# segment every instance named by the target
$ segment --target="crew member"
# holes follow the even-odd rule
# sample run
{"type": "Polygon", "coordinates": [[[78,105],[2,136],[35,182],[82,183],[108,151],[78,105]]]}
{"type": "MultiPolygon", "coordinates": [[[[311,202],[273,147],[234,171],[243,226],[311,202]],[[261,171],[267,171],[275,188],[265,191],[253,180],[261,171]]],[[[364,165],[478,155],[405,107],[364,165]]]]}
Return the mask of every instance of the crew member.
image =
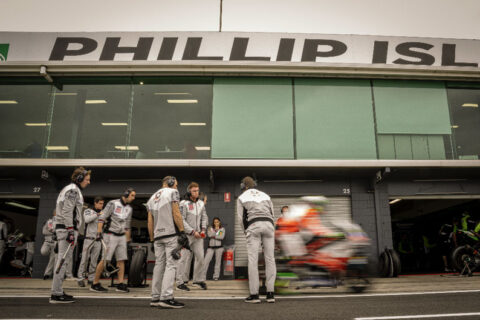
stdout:
{"type": "MultiPolygon", "coordinates": [[[[195,182],[191,182],[188,187],[185,199],[180,202],[180,209],[183,219],[184,228],[189,240],[189,244],[195,258],[193,280],[193,285],[197,286],[206,291],[207,287],[205,282],[204,263],[204,241],[208,219],[203,201],[199,199],[199,185],[195,182]]],[[[189,279],[191,261],[192,259],[192,252],[185,249],[178,267],[177,280],[177,288],[181,290],[190,291],[186,285],[189,279]]]]}
{"type": "Polygon", "coordinates": [[[49,256],[49,261],[45,270],[43,279],[45,280],[53,277],[54,268],[56,257],[55,248],[56,244],[55,227],[55,217],[56,211],[54,211],[52,218],[48,219],[45,223],[42,229],[42,233],[44,236],[44,241],[41,248],[41,254],[44,256],[49,256]]]}
{"type": "Polygon", "coordinates": [[[104,260],[109,261],[115,256],[117,263],[119,284],[116,287],[116,291],[126,293],[130,291],[124,282],[125,262],[128,258],[127,253],[127,242],[131,240],[130,226],[131,228],[132,208],[129,204],[134,201],[136,194],[134,188],[127,188],[119,199],[109,201],[98,217],[97,235],[96,240],[100,241],[105,223],[105,240],[106,248],[105,259],[98,263],[94,280],[90,288],[91,291],[100,292],[109,291],[103,287],[99,282],[104,266],[104,260]]]}
{"type": "Polygon", "coordinates": [[[220,275],[220,271],[222,256],[224,249],[223,244],[223,240],[225,236],[225,228],[222,227],[220,219],[216,216],[213,220],[212,225],[208,227],[207,234],[209,240],[208,247],[205,256],[205,264],[204,271],[205,273],[204,278],[206,278],[206,274],[211,260],[215,253],[215,262],[214,269],[213,280],[219,280],[220,275]]]}
{"type": "Polygon", "coordinates": [[[256,189],[256,182],[250,177],[244,177],[241,182],[241,189],[245,191],[239,197],[237,201],[237,215],[241,225],[246,235],[248,258],[248,266],[249,286],[250,296],[243,300],[248,303],[261,303],[258,293],[259,291],[258,254],[261,247],[263,245],[266,270],[267,302],[274,303],[274,285],[276,274],[276,268],[274,254],[274,213],[272,201],[269,196],[265,193],[256,189]]]}
{"type": "Polygon", "coordinates": [[[94,199],[94,204],[93,209],[87,208],[83,213],[85,225],[85,230],[81,261],[78,270],[78,285],[81,287],[85,287],[84,279],[85,275],[84,274],[85,270],[88,270],[88,275],[87,280],[89,285],[93,284],[98,258],[102,249],[100,241],[96,241],[96,237],[98,225],[98,218],[104,206],[104,200],[101,196],[94,199]]]}
{"type": "Polygon", "coordinates": [[[178,250],[179,245],[182,247],[189,243],[184,230],[184,226],[182,217],[179,206],[179,194],[177,190],[177,180],[172,176],[168,176],[163,179],[162,188],[152,195],[147,203],[148,217],[148,228],[150,240],[153,244],[154,251],[156,260],[153,272],[152,287],[152,299],[149,306],[174,309],[183,308],[184,304],[175,300],[173,294],[174,284],[177,265],[177,261],[172,253],[178,250]]]}
{"type": "Polygon", "coordinates": [[[65,294],[62,287],[65,274],[66,267],[65,263],[72,263],[73,251],[78,234],[76,229],[82,219],[81,214],[84,200],[81,190],[88,186],[90,182],[91,171],[87,171],[82,167],[75,169],[71,177],[72,183],[63,188],[57,199],[56,206],[56,223],[55,230],[58,243],[58,258],[55,264],[50,303],[71,303],[75,301],[73,296],[65,294]],[[66,252],[65,262],[57,273],[61,261],[66,252]]]}

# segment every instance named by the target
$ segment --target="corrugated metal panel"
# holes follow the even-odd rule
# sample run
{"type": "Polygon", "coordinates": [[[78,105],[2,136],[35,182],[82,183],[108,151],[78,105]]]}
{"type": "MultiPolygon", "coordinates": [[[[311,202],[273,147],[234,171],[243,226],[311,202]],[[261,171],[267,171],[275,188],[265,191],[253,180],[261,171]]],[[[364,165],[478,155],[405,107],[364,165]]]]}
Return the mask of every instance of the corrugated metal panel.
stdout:
{"type": "MultiPolygon", "coordinates": [[[[341,220],[351,220],[351,201],[350,197],[328,197],[329,202],[325,211],[329,213],[324,216],[324,219],[341,220]]],[[[235,221],[235,267],[244,267],[248,265],[246,243],[246,239],[237,219],[235,221]]],[[[289,197],[272,197],[272,201],[274,206],[275,218],[279,218],[281,208],[285,205],[291,205],[298,202],[298,197],[291,198],[289,197]]]]}

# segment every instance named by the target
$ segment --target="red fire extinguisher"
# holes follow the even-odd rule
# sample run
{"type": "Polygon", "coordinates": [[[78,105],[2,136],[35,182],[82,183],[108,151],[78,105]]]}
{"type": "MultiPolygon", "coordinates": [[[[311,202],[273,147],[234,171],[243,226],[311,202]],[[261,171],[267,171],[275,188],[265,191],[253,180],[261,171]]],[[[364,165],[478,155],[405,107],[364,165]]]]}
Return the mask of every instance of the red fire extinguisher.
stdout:
{"type": "Polygon", "coordinates": [[[232,246],[226,248],[223,255],[224,265],[224,275],[232,275],[233,277],[234,271],[234,247],[232,246]]]}

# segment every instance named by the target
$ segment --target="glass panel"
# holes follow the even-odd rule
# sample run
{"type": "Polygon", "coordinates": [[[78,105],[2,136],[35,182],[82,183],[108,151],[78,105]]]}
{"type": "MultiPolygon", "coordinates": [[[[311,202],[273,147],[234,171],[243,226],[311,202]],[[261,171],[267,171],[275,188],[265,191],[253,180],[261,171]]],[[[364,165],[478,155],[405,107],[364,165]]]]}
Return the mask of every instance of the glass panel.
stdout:
{"type": "Polygon", "coordinates": [[[13,85],[0,83],[0,138],[0,158],[41,158],[42,156],[45,144],[46,131],[50,124],[47,120],[52,87],[49,85],[41,85],[23,84],[13,85]]]}
{"type": "MultiPolygon", "coordinates": [[[[51,120],[51,128],[46,148],[48,158],[127,158],[129,151],[127,144],[127,135],[129,116],[131,109],[131,84],[82,84],[83,81],[78,84],[64,84],[61,90],[56,90],[53,94],[53,104],[51,120]]],[[[97,78],[97,82],[102,80],[97,78]]]]}
{"type": "Polygon", "coordinates": [[[129,155],[133,158],[174,158],[197,159],[210,157],[211,139],[212,86],[212,79],[178,78],[147,78],[143,79],[135,79],[133,103],[132,126],[130,138],[130,147],[139,150],[129,155]]]}
{"type": "Polygon", "coordinates": [[[411,81],[387,80],[373,80],[374,90],[375,107],[377,126],[377,132],[381,134],[451,134],[449,111],[445,87],[443,82],[411,81]]]}
{"type": "Polygon", "coordinates": [[[266,78],[216,78],[214,84],[213,122],[212,135],[212,158],[275,158],[294,159],[293,134],[292,79],[266,78]]]}
{"type": "Polygon", "coordinates": [[[478,159],[480,154],[480,89],[456,89],[452,88],[448,90],[449,103],[452,119],[452,125],[453,137],[456,154],[459,159],[478,159]]]}
{"type": "Polygon", "coordinates": [[[298,159],[377,159],[376,150],[374,122],[370,80],[322,79],[295,79],[295,102],[296,128],[297,134],[296,138],[297,154],[298,159]]]}

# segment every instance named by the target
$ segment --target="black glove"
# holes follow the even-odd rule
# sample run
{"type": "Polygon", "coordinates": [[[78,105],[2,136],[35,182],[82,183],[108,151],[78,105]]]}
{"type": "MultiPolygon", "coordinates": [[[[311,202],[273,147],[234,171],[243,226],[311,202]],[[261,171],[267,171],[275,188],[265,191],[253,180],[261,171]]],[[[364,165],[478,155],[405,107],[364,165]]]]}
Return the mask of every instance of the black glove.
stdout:
{"type": "Polygon", "coordinates": [[[96,238],[95,241],[100,241],[103,237],[101,232],[97,232],[96,238]]]}
{"type": "Polygon", "coordinates": [[[178,244],[182,247],[187,247],[189,243],[187,235],[186,236],[185,232],[180,232],[179,236],[178,237],[178,244]]]}
{"type": "Polygon", "coordinates": [[[66,241],[71,244],[72,244],[72,246],[74,245],[75,241],[75,237],[73,228],[69,228],[68,230],[67,228],[67,234],[66,241]]]}

